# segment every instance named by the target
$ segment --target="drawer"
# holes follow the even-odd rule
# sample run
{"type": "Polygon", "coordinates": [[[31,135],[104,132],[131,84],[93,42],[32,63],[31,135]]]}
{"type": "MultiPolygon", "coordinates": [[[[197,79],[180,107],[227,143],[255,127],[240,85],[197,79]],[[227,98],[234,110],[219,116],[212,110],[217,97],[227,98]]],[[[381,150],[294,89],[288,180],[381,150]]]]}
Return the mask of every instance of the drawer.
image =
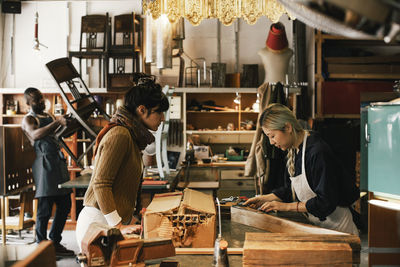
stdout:
{"type": "Polygon", "coordinates": [[[234,170],[221,170],[220,172],[220,176],[221,180],[232,179],[244,179],[244,169],[238,169],[234,170]]]}
{"type": "Polygon", "coordinates": [[[189,170],[187,168],[183,168],[178,177],[179,181],[184,181],[187,173],[188,171],[188,179],[190,182],[209,181],[218,181],[218,170],[215,168],[202,168],[190,167],[189,170]]]}
{"type": "Polygon", "coordinates": [[[224,179],[226,180],[221,180],[220,187],[220,189],[227,190],[227,189],[234,190],[241,190],[239,191],[246,190],[254,190],[255,187],[253,179],[224,179]]]}

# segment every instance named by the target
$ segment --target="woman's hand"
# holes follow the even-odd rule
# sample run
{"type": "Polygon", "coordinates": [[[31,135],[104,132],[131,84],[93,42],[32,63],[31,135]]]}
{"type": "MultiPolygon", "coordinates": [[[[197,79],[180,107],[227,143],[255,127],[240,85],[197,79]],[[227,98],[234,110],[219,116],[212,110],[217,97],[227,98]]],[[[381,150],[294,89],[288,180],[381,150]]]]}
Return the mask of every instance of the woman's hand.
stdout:
{"type": "Polygon", "coordinates": [[[260,208],[264,203],[272,201],[281,201],[275,194],[271,193],[267,195],[263,195],[251,198],[246,201],[243,205],[248,206],[252,208],[260,208]]]}
{"type": "Polygon", "coordinates": [[[269,199],[269,195],[262,195],[260,196],[255,197],[248,199],[245,203],[244,201],[243,205],[251,207],[256,209],[260,207],[266,202],[270,201],[269,199]]]}
{"type": "Polygon", "coordinates": [[[266,202],[258,209],[266,212],[273,211],[288,211],[289,209],[289,203],[287,203],[276,201],[269,201],[271,202],[266,202]]]}

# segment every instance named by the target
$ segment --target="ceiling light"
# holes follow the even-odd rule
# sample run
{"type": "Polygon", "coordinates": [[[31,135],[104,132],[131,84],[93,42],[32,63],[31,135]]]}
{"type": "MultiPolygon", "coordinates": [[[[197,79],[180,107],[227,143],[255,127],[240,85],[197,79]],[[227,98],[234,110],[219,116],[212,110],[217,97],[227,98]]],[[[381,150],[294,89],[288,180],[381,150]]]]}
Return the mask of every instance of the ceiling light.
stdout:
{"type": "Polygon", "coordinates": [[[158,19],[162,14],[166,14],[170,22],[174,23],[182,17],[186,18],[190,23],[196,26],[200,24],[203,19],[216,18],[220,20],[222,24],[229,26],[238,18],[243,18],[248,24],[253,25],[262,16],[267,16],[273,23],[278,22],[280,17],[284,14],[288,14],[293,20],[293,17],[286,11],[285,7],[276,0],[143,0],[142,2],[144,15],[148,12],[152,15],[153,19],[158,19]]]}

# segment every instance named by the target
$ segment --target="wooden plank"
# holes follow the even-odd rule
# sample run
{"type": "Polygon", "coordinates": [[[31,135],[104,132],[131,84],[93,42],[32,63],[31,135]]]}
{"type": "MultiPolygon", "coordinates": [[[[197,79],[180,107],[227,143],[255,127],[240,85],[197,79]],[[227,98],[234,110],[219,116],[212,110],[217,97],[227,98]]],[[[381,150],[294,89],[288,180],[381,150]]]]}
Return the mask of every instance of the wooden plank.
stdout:
{"type": "Polygon", "coordinates": [[[398,55],[394,55],[390,56],[380,56],[360,57],[325,57],[324,59],[327,63],[342,64],[357,64],[378,63],[382,64],[395,63],[400,63],[400,56],[398,55]]]}
{"type": "Polygon", "coordinates": [[[321,234],[348,235],[348,234],[315,226],[301,223],[299,223],[288,220],[246,207],[233,206],[231,209],[231,219],[232,221],[240,223],[260,229],[270,232],[277,233],[306,234],[304,233],[313,234],[321,234]]]}
{"type": "Polygon", "coordinates": [[[370,75],[386,75],[384,74],[399,75],[400,73],[400,65],[398,64],[342,64],[335,64],[331,63],[327,65],[328,72],[330,76],[334,74],[347,74],[349,73],[363,75],[369,74],[370,75]]]}
{"type": "Polygon", "coordinates": [[[311,242],[319,242],[336,243],[340,243],[340,242],[349,244],[352,250],[352,260],[354,264],[360,264],[360,259],[361,243],[359,237],[354,235],[333,235],[305,234],[271,233],[246,233],[246,237],[245,240],[254,241],[288,241],[311,242]]]}
{"type": "Polygon", "coordinates": [[[360,238],[354,235],[332,235],[316,234],[312,235],[306,234],[302,234],[268,233],[257,233],[247,232],[245,239],[254,241],[273,240],[290,241],[288,240],[295,241],[300,241],[305,242],[312,241],[339,242],[343,242],[348,243],[351,247],[359,250],[361,249],[360,238]]]}
{"type": "MultiPolygon", "coordinates": [[[[176,255],[213,255],[214,253],[214,248],[175,248],[176,255]]],[[[242,255],[243,253],[243,248],[227,248],[228,255],[242,255]]]]}
{"type": "Polygon", "coordinates": [[[328,265],[337,264],[352,264],[352,251],[349,245],[345,243],[312,242],[292,241],[281,241],[283,240],[273,241],[269,240],[265,241],[250,241],[246,240],[244,245],[243,258],[243,263],[250,265],[285,265],[290,264],[294,265],[303,264],[328,265]]]}
{"type": "Polygon", "coordinates": [[[340,74],[332,73],[334,74],[330,74],[329,77],[331,79],[398,79],[400,78],[400,74],[354,74],[350,73],[344,74],[340,74]]]}

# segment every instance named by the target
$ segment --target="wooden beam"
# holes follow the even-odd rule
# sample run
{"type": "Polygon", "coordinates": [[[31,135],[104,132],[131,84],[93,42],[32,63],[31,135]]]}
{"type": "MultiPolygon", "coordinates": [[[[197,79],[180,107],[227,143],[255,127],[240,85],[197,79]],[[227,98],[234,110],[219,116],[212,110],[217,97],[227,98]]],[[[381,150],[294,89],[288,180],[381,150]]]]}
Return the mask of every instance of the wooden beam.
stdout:
{"type": "MultiPolygon", "coordinates": [[[[214,248],[175,248],[175,251],[176,255],[213,255],[214,253],[214,248]]],[[[243,253],[243,248],[227,248],[228,255],[242,255],[243,253]]]]}

